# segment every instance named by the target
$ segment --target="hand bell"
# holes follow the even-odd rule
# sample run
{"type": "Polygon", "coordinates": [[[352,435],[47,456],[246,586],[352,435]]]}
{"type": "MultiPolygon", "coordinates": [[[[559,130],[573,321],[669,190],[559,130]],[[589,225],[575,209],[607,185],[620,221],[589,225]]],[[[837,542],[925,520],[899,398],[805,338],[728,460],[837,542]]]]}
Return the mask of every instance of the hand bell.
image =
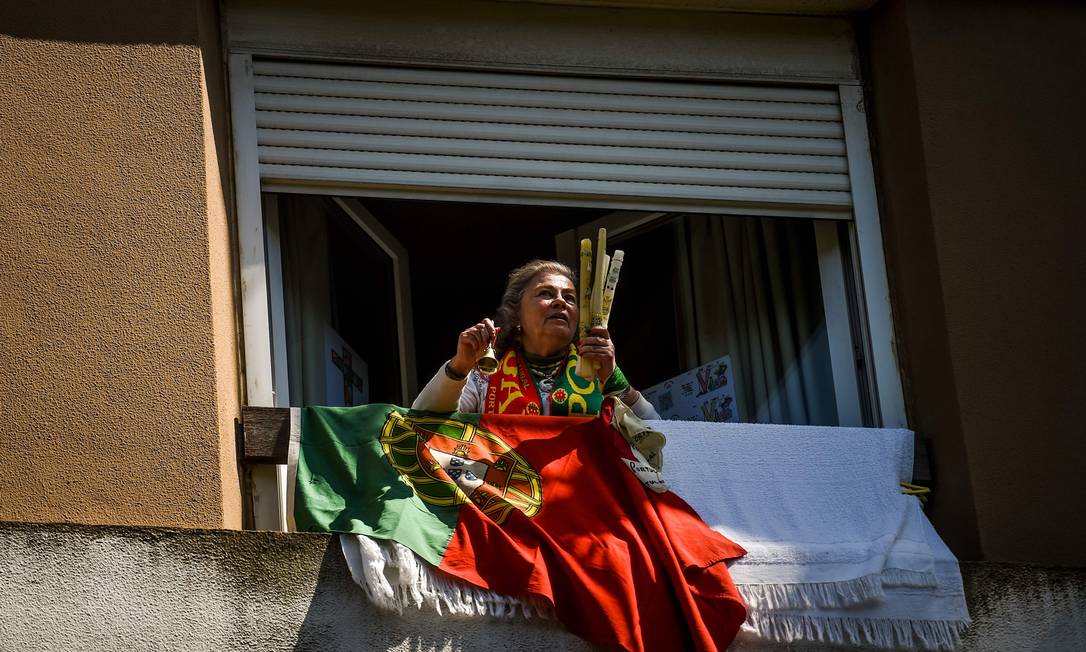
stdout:
{"type": "Polygon", "coordinates": [[[494,374],[498,369],[499,363],[492,343],[489,343],[482,355],[477,361],[476,365],[480,373],[488,376],[494,374]]]}

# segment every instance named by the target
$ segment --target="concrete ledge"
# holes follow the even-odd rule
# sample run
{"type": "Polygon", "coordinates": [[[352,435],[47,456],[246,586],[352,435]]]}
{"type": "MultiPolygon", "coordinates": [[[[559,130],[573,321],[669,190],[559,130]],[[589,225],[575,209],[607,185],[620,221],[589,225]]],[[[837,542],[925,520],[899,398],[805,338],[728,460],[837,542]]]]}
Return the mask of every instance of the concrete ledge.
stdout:
{"type": "MultiPolygon", "coordinates": [[[[26,650],[174,649],[179,650],[461,650],[482,648],[516,650],[589,650],[588,646],[553,623],[533,621],[470,620],[421,612],[399,616],[376,611],[349,577],[336,540],[329,535],[9,523],[0,523],[0,575],[8,584],[0,594],[0,648],[26,650]]],[[[962,649],[975,650],[1086,650],[1086,569],[1052,569],[1022,564],[963,563],[963,570],[975,624],[962,649]]]]}
{"type": "Polygon", "coordinates": [[[329,535],[207,530],[179,530],[121,527],[0,523],[0,575],[8,584],[0,594],[0,650],[184,650],[188,651],[263,650],[456,650],[474,648],[505,650],[586,650],[590,648],[556,624],[539,621],[479,621],[417,612],[401,617],[375,610],[349,576],[336,539],[329,535]]]}
{"type": "Polygon", "coordinates": [[[964,586],[973,623],[963,640],[963,649],[981,651],[1002,650],[1075,651],[1086,650],[1086,568],[1063,568],[1011,563],[979,562],[962,562],[964,586]]]}

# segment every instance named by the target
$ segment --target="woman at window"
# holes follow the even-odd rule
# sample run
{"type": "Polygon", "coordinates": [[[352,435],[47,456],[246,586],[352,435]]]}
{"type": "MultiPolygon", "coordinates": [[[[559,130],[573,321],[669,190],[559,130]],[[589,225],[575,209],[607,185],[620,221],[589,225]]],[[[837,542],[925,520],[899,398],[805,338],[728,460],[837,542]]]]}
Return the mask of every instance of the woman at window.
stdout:
{"type": "Polygon", "coordinates": [[[559,262],[536,260],[510,272],[495,320],[485,319],[461,332],[455,354],[435,375],[419,394],[412,407],[424,410],[567,416],[598,414],[605,396],[616,396],[644,420],[659,418],[652,406],[627,381],[615,363],[615,349],[606,328],[593,328],[575,344],[578,320],[577,288],[572,270],[559,262]],[[498,354],[498,370],[489,377],[479,372],[475,364],[492,341],[498,354]],[[587,381],[575,373],[579,356],[598,365],[597,377],[587,381]]]}

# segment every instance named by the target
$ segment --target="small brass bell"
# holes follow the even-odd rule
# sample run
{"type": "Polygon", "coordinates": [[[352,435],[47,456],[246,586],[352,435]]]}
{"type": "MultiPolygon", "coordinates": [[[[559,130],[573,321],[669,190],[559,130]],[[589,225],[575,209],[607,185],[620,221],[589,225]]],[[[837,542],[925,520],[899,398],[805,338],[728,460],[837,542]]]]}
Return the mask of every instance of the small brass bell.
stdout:
{"type": "Polygon", "coordinates": [[[498,369],[499,363],[492,343],[489,343],[482,355],[477,361],[477,367],[480,373],[488,376],[494,374],[498,369]]]}

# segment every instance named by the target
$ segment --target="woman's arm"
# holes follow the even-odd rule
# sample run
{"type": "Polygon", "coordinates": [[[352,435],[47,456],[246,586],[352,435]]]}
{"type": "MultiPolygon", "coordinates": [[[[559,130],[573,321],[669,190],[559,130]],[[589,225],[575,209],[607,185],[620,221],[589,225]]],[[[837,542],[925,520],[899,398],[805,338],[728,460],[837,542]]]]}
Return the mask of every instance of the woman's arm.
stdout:
{"type": "Polygon", "coordinates": [[[410,408],[415,409],[442,412],[451,412],[459,409],[459,402],[466,383],[466,376],[458,381],[447,373],[447,362],[437,372],[420,392],[410,408]]]}
{"type": "Polygon", "coordinates": [[[661,418],[652,405],[640,392],[631,386],[624,392],[618,395],[619,399],[625,404],[631,408],[635,415],[644,420],[659,420],[661,418]]]}
{"type": "Polygon", "coordinates": [[[414,409],[444,412],[460,411],[465,412],[477,412],[482,404],[479,394],[478,380],[473,378],[468,382],[469,375],[474,373],[475,362],[496,335],[497,331],[489,318],[462,331],[458,338],[456,355],[442,366],[422,390],[411,406],[414,409]]]}

